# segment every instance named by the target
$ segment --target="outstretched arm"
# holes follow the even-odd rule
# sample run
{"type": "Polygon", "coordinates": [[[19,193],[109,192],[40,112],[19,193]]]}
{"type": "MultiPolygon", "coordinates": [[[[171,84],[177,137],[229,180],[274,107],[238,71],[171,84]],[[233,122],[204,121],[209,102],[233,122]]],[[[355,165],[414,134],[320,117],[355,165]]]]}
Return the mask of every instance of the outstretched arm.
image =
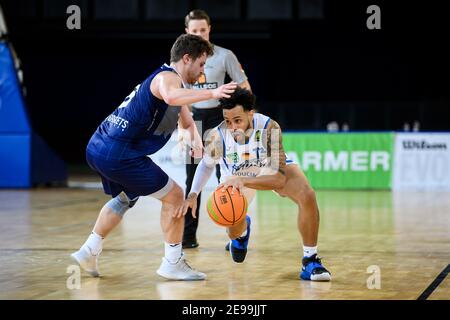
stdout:
{"type": "Polygon", "coordinates": [[[229,98],[231,93],[233,93],[237,85],[234,81],[212,90],[202,89],[198,90],[181,88],[181,80],[178,75],[177,75],[172,72],[160,72],[153,80],[150,86],[151,93],[160,99],[165,101],[168,105],[173,106],[187,105],[206,100],[214,99],[229,98]]]}

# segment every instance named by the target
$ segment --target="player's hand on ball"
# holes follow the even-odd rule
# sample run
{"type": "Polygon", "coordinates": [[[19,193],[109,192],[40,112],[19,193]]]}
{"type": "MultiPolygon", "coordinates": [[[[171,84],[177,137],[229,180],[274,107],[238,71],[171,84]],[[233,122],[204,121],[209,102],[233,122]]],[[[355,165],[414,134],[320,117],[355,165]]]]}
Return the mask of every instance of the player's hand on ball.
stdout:
{"type": "Polygon", "coordinates": [[[192,215],[195,219],[196,217],[197,199],[198,195],[197,194],[192,192],[188,196],[184,201],[182,205],[176,210],[174,218],[180,218],[185,215],[189,207],[190,208],[191,208],[192,215]]]}
{"type": "Polygon", "coordinates": [[[230,98],[230,94],[232,94],[235,90],[237,86],[237,83],[235,82],[230,82],[219,87],[216,89],[210,91],[212,91],[213,99],[230,98]]]}
{"type": "Polygon", "coordinates": [[[240,195],[242,195],[242,190],[244,186],[244,182],[243,182],[242,178],[238,177],[233,177],[231,178],[225,182],[221,183],[218,187],[219,188],[217,189],[222,188],[222,192],[224,192],[229,188],[227,187],[232,187],[232,188],[231,194],[233,195],[236,190],[238,190],[240,195]]]}

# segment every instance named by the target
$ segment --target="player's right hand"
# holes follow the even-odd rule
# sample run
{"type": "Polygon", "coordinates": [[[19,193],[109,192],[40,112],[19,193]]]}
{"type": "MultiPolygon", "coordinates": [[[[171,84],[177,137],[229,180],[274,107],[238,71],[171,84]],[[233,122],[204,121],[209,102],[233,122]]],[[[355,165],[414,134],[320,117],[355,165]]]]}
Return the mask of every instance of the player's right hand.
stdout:
{"type": "Polygon", "coordinates": [[[182,205],[177,209],[174,216],[177,218],[180,218],[185,215],[189,207],[191,210],[193,218],[196,218],[197,199],[198,195],[195,193],[191,192],[188,196],[184,201],[182,205]]]}
{"type": "Polygon", "coordinates": [[[222,192],[224,192],[229,188],[227,187],[232,187],[231,195],[233,195],[236,190],[238,190],[240,195],[243,195],[242,190],[244,187],[244,183],[242,178],[237,176],[233,176],[224,182],[218,185],[216,189],[218,189],[222,188],[222,192]]]}
{"type": "Polygon", "coordinates": [[[230,94],[232,94],[235,90],[237,86],[237,83],[233,81],[233,82],[228,83],[221,86],[217,88],[212,90],[213,99],[230,98],[230,94]]]}

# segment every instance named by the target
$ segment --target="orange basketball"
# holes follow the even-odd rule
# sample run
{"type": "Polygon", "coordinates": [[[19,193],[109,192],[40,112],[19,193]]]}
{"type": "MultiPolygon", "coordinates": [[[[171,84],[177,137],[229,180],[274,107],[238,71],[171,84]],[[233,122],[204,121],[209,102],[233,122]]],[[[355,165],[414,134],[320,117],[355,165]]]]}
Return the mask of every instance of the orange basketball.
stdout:
{"type": "Polygon", "coordinates": [[[240,222],[245,218],[247,211],[247,205],[248,205],[246,197],[244,195],[240,195],[237,189],[233,195],[231,195],[232,186],[230,187],[224,192],[222,192],[223,188],[217,189],[213,192],[208,200],[207,205],[207,211],[211,219],[218,225],[227,227],[232,226],[240,222]]]}

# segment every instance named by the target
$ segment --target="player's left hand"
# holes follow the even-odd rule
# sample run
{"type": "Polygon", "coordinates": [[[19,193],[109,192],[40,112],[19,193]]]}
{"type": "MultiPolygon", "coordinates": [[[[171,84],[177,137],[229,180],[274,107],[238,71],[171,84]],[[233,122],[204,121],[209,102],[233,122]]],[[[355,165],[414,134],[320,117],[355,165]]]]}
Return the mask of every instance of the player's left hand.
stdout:
{"type": "Polygon", "coordinates": [[[222,188],[222,192],[224,192],[229,188],[227,187],[232,187],[231,195],[232,194],[233,195],[236,190],[238,190],[240,195],[242,195],[242,190],[244,186],[244,183],[242,178],[240,177],[233,177],[220,184],[217,188],[218,189],[222,188]]]}
{"type": "Polygon", "coordinates": [[[188,209],[191,208],[191,210],[193,218],[196,218],[197,199],[198,195],[195,193],[191,192],[188,196],[184,201],[182,205],[175,210],[174,213],[173,217],[176,218],[180,218],[186,214],[188,209]]]}

